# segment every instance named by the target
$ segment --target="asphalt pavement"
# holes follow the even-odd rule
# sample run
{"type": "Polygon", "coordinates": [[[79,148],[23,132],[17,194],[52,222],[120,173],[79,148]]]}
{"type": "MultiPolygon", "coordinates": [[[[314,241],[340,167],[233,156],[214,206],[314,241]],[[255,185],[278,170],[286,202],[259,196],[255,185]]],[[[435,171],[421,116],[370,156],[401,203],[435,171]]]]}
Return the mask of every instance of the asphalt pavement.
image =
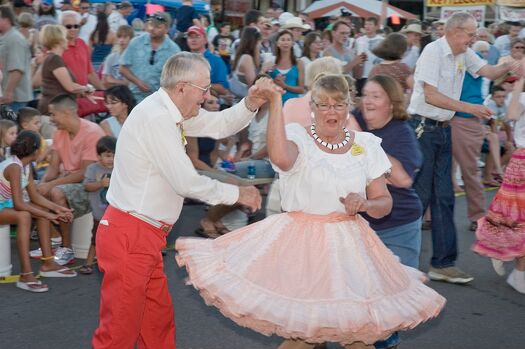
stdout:
{"type": "MultiPolygon", "coordinates": [[[[440,317],[403,334],[400,349],[491,349],[496,348],[525,349],[525,296],[511,289],[492,269],[489,259],[478,256],[469,250],[475,236],[468,229],[470,223],[466,218],[466,206],[464,196],[457,199],[455,216],[458,233],[459,253],[458,266],[475,276],[475,280],[466,287],[431,281],[430,286],[447,298],[447,304],[440,317]]],[[[82,275],[72,279],[45,279],[51,290],[47,293],[35,294],[17,289],[14,284],[0,284],[0,349],[71,349],[90,348],[90,339],[98,321],[100,274],[96,273],[88,276],[82,275]]],[[[175,309],[178,349],[251,349],[276,348],[281,341],[278,336],[266,337],[248,329],[239,327],[224,317],[214,308],[206,306],[195,290],[184,283],[185,271],[178,268],[174,261],[174,251],[168,251],[165,260],[165,268],[175,309]]],[[[174,228],[170,241],[179,236],[191,236],[204,212],[204,205],[185,206],[179,222],[174,228]]],[[[424,230],[421,261],[421,270],[427,271],[431,249],[430,232],[424,230]]],[[[12,242],[14,273],[19,270],[14,239],[12,242]]],[[[336,344],[329,344],[330,349],[341,348],[336,344]]],[[[506,263],[507,272],[512,268],[511,263],[506,263]]],[[[490,192],[486,194],[489,201],[494,193],[490,192]]],[[[39,266],[35,260],[34,271],[39,266]]],[[[33,248],[39,247],[33,242],[33,248]]]]}

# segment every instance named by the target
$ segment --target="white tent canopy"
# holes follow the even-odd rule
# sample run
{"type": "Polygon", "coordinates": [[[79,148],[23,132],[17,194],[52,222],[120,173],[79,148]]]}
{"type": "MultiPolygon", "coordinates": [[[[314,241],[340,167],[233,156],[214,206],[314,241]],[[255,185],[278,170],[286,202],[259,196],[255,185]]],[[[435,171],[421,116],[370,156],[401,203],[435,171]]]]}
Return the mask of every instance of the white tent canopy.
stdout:
{"type": "MultiPolygon", "coordinates": [[[[350,12],[355,16],[361,17],[376,16],[381,16],[383,6],[382,1],[372,0],[321,0],[313,3],[302,12],[307,14],[313,19],[323,17],[327,17],[341,14],[341,9],[344,9],[350,12]]],[[[400,18],[411,19],[416,18],[416,15],[397,8],[391,5],[387,5],[387,11],[386,13],[387,17],[396,16],[400,18]]]]}

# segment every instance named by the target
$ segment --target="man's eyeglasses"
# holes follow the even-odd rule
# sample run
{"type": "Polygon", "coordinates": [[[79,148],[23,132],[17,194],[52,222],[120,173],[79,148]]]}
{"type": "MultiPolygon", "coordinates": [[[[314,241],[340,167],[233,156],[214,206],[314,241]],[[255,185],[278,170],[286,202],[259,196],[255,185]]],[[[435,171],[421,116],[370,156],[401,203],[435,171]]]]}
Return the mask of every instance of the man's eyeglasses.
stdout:
{"type": "Polygon", "coordinates": [[[150,65],[154,65],[155,61],[155,56],[157,51],[153,50],[152,49],[150,57],[149,62],[150,65]]]}
{"type": "Polygon", "coordinates": [[[190,82],[185,82],[189,85],[198,89],[202,91],[203,95],[206,95],[209,91],[211,87],[211,84],[206,87],[202,87],[197,85],[190,82]]]}
{"type": "Polygon", "coordinates": [[[80,7],[82,10],[88,10],[91,8],[88,6],[84,6],[80,7]]]}
{"type": "Polygon", "coordinates": [[[69,30],[74,29],[79,29],[80,27],[80,25],[78,24],[70,25],[72,24],[68,24],[63,26],[65,27],[65,28],[69,30]]]}
{"type": "Polygon", "coordinates": [[[319,103],[313,102],[313,103],[317,108],[320,111],[328,111],[332,108],[336,111],[345,111],[349,104],[350,103],[338,103],[334,105],[332,105],[325,103],[319,103]]]}
{"type": "Polygon", "coordinates": [[[525,46],[515,46],[512,48],[517,49],[525,49],[525,46]]]}

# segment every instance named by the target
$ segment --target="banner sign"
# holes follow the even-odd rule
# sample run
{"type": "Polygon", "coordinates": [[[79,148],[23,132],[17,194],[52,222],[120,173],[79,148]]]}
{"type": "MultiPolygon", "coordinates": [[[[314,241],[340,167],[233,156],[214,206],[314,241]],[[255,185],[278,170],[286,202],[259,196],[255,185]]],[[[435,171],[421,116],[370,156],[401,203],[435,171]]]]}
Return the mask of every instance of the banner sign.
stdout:
{"type": "Polygon", "coordinates": [[[501,6],[499,7],[500,13],[500,19],[506,21],[524,21],[525,19],[525,9],[521,9],[510,7],[501,6]]]}
{"type": "Polygon", "coordinates": [[[486,6],[469,6],[461,7],[457,6],[455,7],[442,7],[441,12],[441,20],[445,21],[455,13],[458,12],[465,11],[471,14],[475,18],[477,22],[483,24],[485,20],[485,12],[486,6]]]}
{"type": "Polygon", "coordinates": [[[525,7],[525,0],[498,0],[497,3],[498,5],[502,6],[521,7],[525,7]]]}
{"type": "MultiPolygon", "coordinates": [[[[494,5],[497,0],[426,0],[426,7],[446,7],[467,6],[494,5]]],[[[525,0],[499,0],[499,2],[503,1],[514,2],[519,2],[525,4],[525,0]]],[[[518,6],[518,5],[512,5],[510,6],[518,6]]],[[[520,7],[525,5],[519,5],[520,7]]]]}

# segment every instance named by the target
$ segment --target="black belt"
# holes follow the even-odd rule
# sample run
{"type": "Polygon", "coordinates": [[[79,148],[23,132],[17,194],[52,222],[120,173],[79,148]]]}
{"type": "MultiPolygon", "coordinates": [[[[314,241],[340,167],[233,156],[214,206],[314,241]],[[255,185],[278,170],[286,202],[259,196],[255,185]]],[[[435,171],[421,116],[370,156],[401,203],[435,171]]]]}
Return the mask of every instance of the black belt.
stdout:
{"type": "Polygon", "coordinates": [[[450,126],[450,122],[448,121],[439,121],[428,118],[425,117],[417,114],[412,114],[411,116],[413,119],[421,121],[424,125],[430,126],[434,126],[442,128],[446,128],[450,126]]]}

